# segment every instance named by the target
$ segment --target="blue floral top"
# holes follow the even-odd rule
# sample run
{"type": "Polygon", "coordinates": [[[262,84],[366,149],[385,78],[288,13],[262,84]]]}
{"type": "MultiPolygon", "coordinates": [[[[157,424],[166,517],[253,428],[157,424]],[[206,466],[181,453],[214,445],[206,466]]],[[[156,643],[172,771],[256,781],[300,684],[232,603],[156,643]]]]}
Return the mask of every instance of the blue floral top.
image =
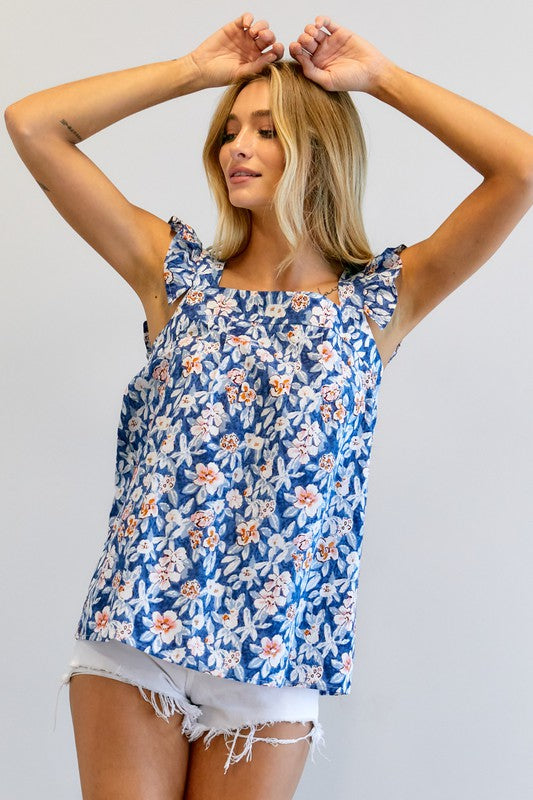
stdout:
{"type": "Polygon", "coordinates": [[[185,296],[150,348],[144,321],[147,360],[125,389],[118,428],[115,489],[106,541],[91,579],[75,636],[79,639],[119,640],[172,663],[244,682],[274,686],[304,686],[329,695],[349,694],[355,649],[356,605],[370,455],[383,367],[364,310],[383,328],[392,316],[398,297],[394,281],[402,265],[400,254],[406,246],[389,247],[360,270],[346,269],[339,280],[339,305],[316,291],[250,291],[218,286],[224,264],[214,259],[191,227],[173,216],[169,222],[175,234],[163,264],[168,302],[185,296]]]}

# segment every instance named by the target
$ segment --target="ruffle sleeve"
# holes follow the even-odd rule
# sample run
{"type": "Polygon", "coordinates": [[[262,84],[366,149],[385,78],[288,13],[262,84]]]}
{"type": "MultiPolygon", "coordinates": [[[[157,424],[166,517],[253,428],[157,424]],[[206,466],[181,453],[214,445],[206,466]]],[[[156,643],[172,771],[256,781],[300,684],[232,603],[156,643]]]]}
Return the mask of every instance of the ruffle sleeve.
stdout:
{"type": "MultiPolygon", "coordinates": [[[[171,241],[164,260],[163,271],[168,305],[172,303],[193,285],[198,263],[203,251],[203,245],[193,228],[181,220],[177,216],[173,216],[167,221],[175,235],[171,241]]],[[[148,324],[146,318],[143,322],[143,337],[147,356],[149,356],[152,349],[149,342],[148,324]]]]}
{"type": "Polygon", "coordinates": [[[377,323],[380,328],[384,328],[390,320],[394,312],[397,302],[397,292],[396,279],[403,265],[400,253],[408,246],[402,243],[395,247],[389,247],[370,261],[357,277],[361,287],[364,311],[377,323]]]}
{"type": "Polygon", "coordinates": [[[168,222],[175,234],[171,242],[165,258],[163,271],[168,302],[170,304],[185,291],[192,286],[199,259],[203,250],[203,245],[193,228],[182,221],[176,216],[172,216],[168,222]]]}

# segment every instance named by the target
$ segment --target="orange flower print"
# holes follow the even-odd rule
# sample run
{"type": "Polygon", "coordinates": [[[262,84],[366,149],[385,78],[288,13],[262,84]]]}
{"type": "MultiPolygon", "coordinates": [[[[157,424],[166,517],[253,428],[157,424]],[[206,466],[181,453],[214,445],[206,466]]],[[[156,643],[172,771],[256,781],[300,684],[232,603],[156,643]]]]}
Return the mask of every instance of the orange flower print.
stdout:
{"type": "Polygon", "coordinates": [[[201,586],[197,580],[191,580],[185,582],[181,588],[181,595],[189,598],[194,599],[199,596],[201,590],[201,586]]]}
{"type": "Polygon", "coordinates": [[[237,368],[232,368],[228,373],[228,378],[232,381],[238,385],[242,384],[246,376],[246,374],[244,370],[237,368]]]}
{"type": "Polygon", "coordinates": [[[214,551],[218,545],[220,541],[220,537],[215,528],[213,527],[208,529],[208,535],[205,539],[203,543],[206,548],[212,551],[214,551]]]}
{"type": "Polygon", "coordinates": [[[256,523],[248,523],[242,522],[236,529],[238,534],[237,539],[238,545],[245,546],[251,543],[258,543],[260,539],[260,534],[256,523]]]}
{"type": "Polygon", "coordinates": [[[341,400],[340,399],[335,402],[336,409],[334,413],[333,412],[333,416],[338,422],[343,422],[346,416],[346,409],[341,400]]]}
{"type": "Polygon", "coordinates": [[[261,643],[261,650],[258,652],[260,657],[268,661],[271,667],[277,667],[285,653],[285,645],[281,635],[276,635],[270,639],[267,637],[262,638],[261,643]]]}
{"type": "Polygon", "coordinates": [[[231,433],[223,436],[220,442],[221,448],[231,453],[236,452],[237,448],[238,448],[239,440],[235,433],[231,433]]]}
{"type": "Polygon", "coordinates": [[[292,309],[296,311],[301,311],[305,309],[309,304],[309,296],[303,293],[297,292],[292,296],[291,305],[292,309]]]}
{"type": "Polygon", "coordinates": [[[332,414],[331,411],[331,407],[329,404],[323,403],[325,404],[321,404],[320,408],[321,416],[324,422],[328,422],[331,418],[332,414]]]}
{"type": "Polygon", "coordinates": [[[238,395],[238,389],[234,386],[230,385],[226,385],[225,390],[227,398],[230,404],[232,404],[236,402],[238,395]]]}
{"type": "Polygon", "coordinates": [[[227,338],[227,342],[233,346],[238,349],[241,354],[245,354],[250,353],[252,341],[251,337],[247,335],[229,335],[227,338]]]}
{"type": "Polygon", "coordinates": [[[104,637],[108,637],[110,634],[110,607],[106,606],[101,612],[97,611],[95,615],[95,619],[94,628],[95,632],[104,637]]]}
{"type": "Polygon", "coordinates": [[[201,528],[206,527],[212,523],[214,519],[214,513],[210,508],[205,510],[199,510],[191,514],[190,518],[193,523],[197,526],[201,528]]]}
{"type": "Polygon", "coordinates": [[[202,302],[204,298],[204,292],[200,290],[193,290],[191,289],[185,297],[185,302],[190,305],[198,304],[202,302]]]}
{"type": "Polygon", "coordinates": [[[133,595],[134,581],[130,579],[126,580],[123,580],[119,586],[117,592],[119,598],[123,602],[130,599],[133,595]]]}
{"type": "Polygon", "coordinates": [[[383,327],[391,318],[396,298],[393,286],[398,260],[380,258],[346,270],[338,292],[340,305],[316,292],[239,292],[216,286],[222,266],[199,242],[193,230],[174,219],[171,227],[176,231],[163,267],[169,302],[180,298],[180,308],[151,347],[147,341],[147,361],[127,385],[120,414],[114,498],[104,550],[93,575],[79,625],[79,638],[122,641],[163,660],[241,682],[310,687],[329,694],[349,694],[353,667],[356,599],[362,542],[361,531],[379,383],[383,368],[364,311],[383,327]]]}
{"type": "Polygon", "coordinates": [[[210,462],[207,464],[200,463],[196,465],[197,476],[193,482],[201,486],[204,486],[208,493],[211,494],[215,493],[220,485],[225,481],[225,477],[214,462],[210,462]]]}
{"type": "Polygon", "coordinates": [[[325,401],[330,402],[334,402],[339,396],[340,392],[340,388],[338,384],[325,384],[322,388],[321,392],[323,397],[325,401]]]}
{"type": "Polygon", "coordinates": [[[242,385],[241,390],[239,394],[239,400],[247,405],[251,405],[257,396],[255,391],[250,387],[246,381],[242,385]]]}
{"type": "Polygon", "coordinates": [[[330,472],[333,470],[335,463],[335,457],[333,453],[328,453],[324,455],[319,459],[319,467],[326,472],[330,472]]]}
{"type": "Polygon", "coordinates": [[[304,509],[308,516],[316,515],[322,502],[322,497],[314,484],[309,484],[305,487],[301,486],[296,486],[295,489],[296,500],[293,505],[297,508],[301,508],[304,509]]]}
{"type": "Polygon", "coordinates": [[[292,620],[295,618],[296,614],[297,606],[295,603],[291,603],[288,607],[286,613],[286,617],[288,620],[292,620]]]}
{"type": "Polygon", "coordinates": [[[168,644],[172,643],[175,637],[176,633],[179,633],[182,627],[181,621],[178,621],[176,613],[173,611],[167,611],[162,614],[156,611],[152,613],[152,624],[150,628],[150,632],[160,636],[162,642],[168,644]]]}
{"type": "Polygon", "coordinates": [[[317,348],[319,355],[319,359],[320,363],[330,369],[334,367],[335,359],[336,354],[334,349],[332,345],[328,342],[324,342],[317,348]]]}
{"type": "Polygon", "coordinates": [[[142,518],[149,516],[154,516],[154,517],[158,515],[158,509],[155,494],[149,494],[146,498],[141,507],[139,514],[142,518]]]}
{"type": "Polygon", "coordinates": [[[229,610],[228,612],[222,613],[221,617],[222,623],[226,629],[232,630],[237,626],[239,619],[239,610],[234,607],[229,610]]]}
{"type": "Polygon", "coordinates": [[[271,386],[270,393],[273,396],[277,397],[283,394],[290,394],[291,380],[291,376],[286,376],[274,375],[270,377],[270,382],[271,386]]]}
{"type": "Polygon", "coordinates": [[[296,571],[300,571],[303,567],[303,554],[298,552],[293,552],[292,555],[292,559],[294,568],[296,571]]]}
{"type": "Polygon", "coordinates": [[[200,357],[196,355],[192,355],[190,356],[186,356],[183,360],[183,371],[184,377],[194,373],[199,374],[202,372],[202,361],[200,357]]]}
{"type": "Polygon", "coordinates": [[[338,559],[339,554],[334,539],[332,538],[326,539],[322,538],[318,540],[316,556],[318,561],[323,563],[330,559],[338,559]]]}
{"type": "Polygon", "coordinates": [[[319,638],[320,629],[318,625],[314,624],[303,630],[304,638],[307,644],[315,644],[318,642],[319,638]]]}
{"type": "Polygon", "coordinates": [[[202,538],[203,538],[201,530],[197,528],[193,528],[188,531],[189,540],[192,548],[197,549],[202,543],[202,538]]]}

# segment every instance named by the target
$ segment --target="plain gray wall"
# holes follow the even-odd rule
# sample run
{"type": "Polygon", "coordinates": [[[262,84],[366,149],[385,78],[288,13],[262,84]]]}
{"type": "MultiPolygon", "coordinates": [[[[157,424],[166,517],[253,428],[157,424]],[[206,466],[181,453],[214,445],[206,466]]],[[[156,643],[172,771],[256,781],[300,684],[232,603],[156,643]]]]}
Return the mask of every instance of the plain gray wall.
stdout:
{"type": "MultiPolygon", "coordinates": [[[[329,757],[308,761],[296,797],[374,800],[524,800],[533,793],[532,596],[532,397],[531,321],[533,317],[531,215],[525,217],[490,260],[411,332],[384,374],[372,461],[358,604],[358,636],[352,695],[320,699],[329,757]]],[[[61,693],[55,734],[51,727],[57,687],[68,662],[82,602],[105,537],[113,489],[116,430],[123,390],[144,361],[143,307],[125,282],[64,222],[23,165],[2,126],[0,131],[2,211],[2,618],[2,800],[74,800],[80,792],[67,689],[61,693]]],[[[441,5],[409,0],[400,4],[331,2],[321,7],[300,2],[244,6],[231,2],[90,3],[30,0],[4,7],[1,35],[2,107],[32,92],[80,78],[184,55],[222,25],[247,10],[268,21],[285,47],[321,12],[370,40],[398,65],[491,109],[526,130],[531,130],[531,6],[520,0],[499,5],[453,0],[441,5]]],[[[117,123],[80,145],[131,201],[166,219],[174,213],[193,225],[206,245],[212,241],[216,214],[200,161],[203,140],[220,88],[165,103],[117,123]]],[[[370,153],[365,219],[373,250],[425,239],[480,182],[482,177],[420,125],[373,97],[352,93],[362,117],[370,153]]]]}

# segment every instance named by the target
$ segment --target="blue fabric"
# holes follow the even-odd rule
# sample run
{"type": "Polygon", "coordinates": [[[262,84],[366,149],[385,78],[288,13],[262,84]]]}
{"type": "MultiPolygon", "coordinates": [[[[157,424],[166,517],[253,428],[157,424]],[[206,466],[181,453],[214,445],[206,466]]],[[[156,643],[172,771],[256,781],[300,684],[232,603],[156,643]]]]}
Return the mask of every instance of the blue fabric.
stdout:
{"type": "Polygon", "coordinates": [[[214,259],[191,227],[172,216],[173,238],[163,265],[169,303],[185,296],[150,348],[144,323],[147,360],[128,385],[122,402],[118,432],[115,490],[106,542],[91,579],[75,637],[96,640],[116,639],[173,663],[244,682],[274,686],[304,686],[329,695],[349,694],[355,650],[356,605],[370,456],[383,366],[364,311],[383,328],[391,318],[397,301],[395,280],[402,266],[400,254],[406,246],[389,247],[358,271],[346,268],[339,281],[340,306],[318,292],[267,292],[218,287],[224,264],[214,259]]]}

